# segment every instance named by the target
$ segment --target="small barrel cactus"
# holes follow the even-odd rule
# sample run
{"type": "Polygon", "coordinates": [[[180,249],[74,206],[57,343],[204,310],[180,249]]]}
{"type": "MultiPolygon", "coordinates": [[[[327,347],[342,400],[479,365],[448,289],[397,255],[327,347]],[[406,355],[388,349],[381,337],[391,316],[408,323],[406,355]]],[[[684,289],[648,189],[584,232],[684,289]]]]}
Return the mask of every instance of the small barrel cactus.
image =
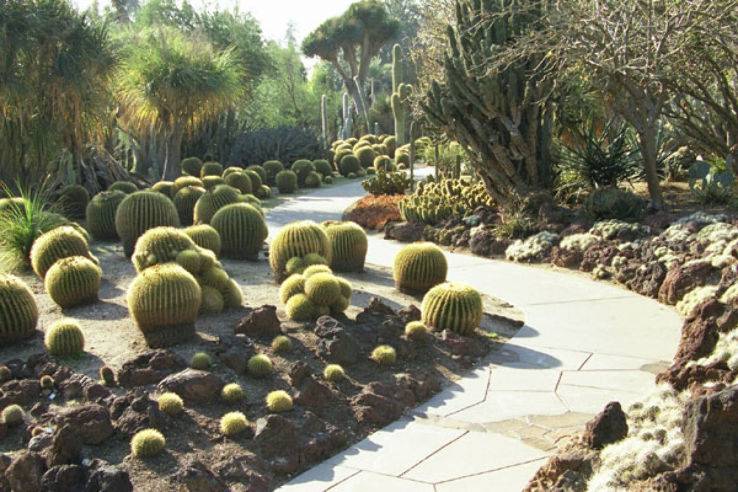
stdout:
{"type": "Polygon", "coordinates": [[[273,352],[277,353],[281,353],[288,352],[292,349],[292,343],[289,337],[283,335],[279,335],[273,339],[271,345],[273,352]]]}
{"type": "Polygon", "coordinates": [[[368,240],[366,234],[361,226],[353,222],[342,222],[338,223],[330,223],[325,226],[326,233],[331,243],[332,256],[332,260],[330,265],[333,270],[344,272],[361,272],[364,268],[365,259],[368,248],[368,240]]]}
{"type": "Polygon", "coordinates": [[[188,187],[198,187],[202,188],[203,184],[202,180],[197,177],[193,176],[189,176],[185,175],[180,177],[175,180],[173,184],[172,195],[174,197],[181,190],[188,187]]]}
{"type": "Polygon", "coordinates": [[[373,162],[376,155],[374,151],[371,147],[367,145],[354,150],[354,154],[364,168],[367,168],[373,165],[373,162]]]}
{"type": "Polygon", "coordinates": [[[269,393],[266,398],[266,405],[269,411],[273,413],[282,413],[293,409],[293,401],[291,396],[284,390],[277,390],[269,393]]]}
{"type": "Polygon", "coordinates": [[[198,352],[193,355],[190,363],[190,367],[194,369],[201,370],[206,370],[210,368],[212,364],[212,359],[207,353],[203,352],[198,352]]]}
{"type": "Polygon", "coordinates": [[[313,164],[310,160],[303,159],[299,159],[293,163],[290,169],[293,172],[297,175],[298,185],[300,187],[305,187],[307,178],[311,172],[315,171],[313,164]]]}
{"type": "Polygon", "coordinates": [[[163,451],[166,445],[166,441],[162,433],[155,429],[145,429],[136,433],[131,440],[131,450],[134,457],[141,458],[149,458],[157,455],[163,451]]]}
{"type": "Polygon", "coordinates": [[[87,258],[79,256],[74,256],[60,259],[48,270],[44,282],[46,291],[54,302],[64,309],[96,301],[100,287],[102,275],[101,269],[93,262],[87,258]]]}
{"type": "Polygon", "coordinates": [[[284,170],[279,172],[276,176],[275,180],[279,193],[284,194],[290,194],[295,192],[297,188],[297,175],[292,171],[288,170],[284,170]]]}
{"type": "Polygon", "coordinates": [[[54,388],[55,383],[53,378],[49,375],[43,375],[39,380],[40,385],[43,390],[50,390],[54,388]]]}
{"type": "Polygon", "coordinates": [[[252,193],[254,189],[250,177],[245,173],[240,171],[238,172],[233,172],[226,175],[224,179],[226,184],[235,188],[239,190],[243,194],[247,194],[252,193]]]}
{"type": "Polygon", "coordinates": [[[236,281],[232,279],[230,279],[226,288],[221,291],[224,301],[224,307],[230,309],[241,307],[243,303],[243,293],[240,287],[236,281]]]}
{"type": "Polygon", "coordinates": [[[70,185],[63,188],[59,196],[57,204],[62,213],[67,217],[74,218],[81,218],[85,217],[86,208],[90,199],[89,193],[82,185],[70,185]]]}
{"type": "Polygon", "coordinates": [[[213,252],[216,256],[220,255],[222,247],[221,239],[218,231],[208,224],[201,224],[186,228],[184,231],[199,247],[207,249],[213,252]]]}
{"type": "Polygon", "coordinates": [[[212,161],[203,163],[200,172],[200,177],[202,178],[206,176],[222,176],[224,169],[220,163],[212,161]]]}
{"type": "Polygon", "coordinates": [[[353,174],[355,178],[357,172],[361,169],[361,164],[359,160],[354,154],[349,154],[342,157],[339,166],[339,171],[343,176],[348,177],[353,174]]]}
{"type": "Polygon", "coordinates": [[[202,293],[201,312],[205,314],[217,314],[222,312],[226,303],[219,289],[207,286],[202,286],[202,293]]]}
{"type": "Polygon", "coordinates": [[[230,437],[240,434],[246,430],[249,426],[249,422],[243,413],[239,412],[229,412],[222,417],[220,421],[220,429],[223,435],[230,437]]]}
{"type": "Polygon", "coordinates": [[[219,185],[202,196],[197,202],[194,211],[194,220],[196,224],[209,224],[212,218],[219,209],[227,205],[239,202],[241,196],[238,190],[228,185],[219,185]]]}
{"type": "Polygon", "coordinates": [[[225,179],[219,176],[206,176],[202,178],[203,188],[209,191],[213,190],[216,187],[220,185],[225,185],[226,183],[225,179]]]}
{"type": "Polygon", "coordinates": [[[253,172],[260,176],[261,184],[263,184],[266,182],[267,176],[266,169],[265,171],[264,167],[259,165],[254,164],[247,167],[246,170],[252,172],[253,172]]]}
{"type": "Polygon", "coordinates": [[[76,321],[69,319],[64,319],[54,322],[45,334],[44,343],[47,350],[51,355],[58,356],[76,356],[80,354],[84,351],[85,340],[81,329],[79,325],[76,321]]]}
{"type": "Polygon", "coordinates": [[[267,225],[261,213],[251,205],[243,203],[238,203],[225,206],[218,211],[212,218],[211,225],[220,235],[222,246],[222,252],[224,256],[237,259],[257,259],[259,251],[261,250],[268,233],[267,225]]]}
{"type": "Polygon", "coordinates": [[[332,257],[331,244],[323,228],[312,221],[300,221],[288,224],[281,229],[271,243],[269,261],[273,272],[277,280],[282,280],[286,273],[285,268],[287,261],[294,257],[302,257],[313,252],[323,257],[330,263],[332,257]]]}
{"type": "Polygon", "coordinates": [[[442,283],[429,290],[424,296],[421,307],[422,323],[439,331],[447,329],[463,335],[471,335],[480,324],[483,313],[483,306],[481,297],[478,291],[467,285],[455,283],[442,283]]]}
{"type": "Polygon", "coordinates": [[[423,340],[428,335],[429,331],[425,324],[421,321],[411,321],[406,324],[404,332],[407,339],[417,341],[423,340]]]}
{"type": "Polygon", "coordinates": [[[25,413],[23,409],[20,405],[16,404],[12,404],[5,407],[2,412],[2,419],[3,423],[10,427],[19,425],[24,422],[25,417],[25,413]]]}
{"type": "Polygon", "coordinates": [[[255,192],[258,198],[264,200],[268,199],[272,197],[272,189],[270,186],[266,185],[262,185],[259,189],[255,190],[255,192]]]}
{"type": "Polygon", "coordinates": [[[299,293],[289,298],[285,305],[285,309],[289,318],[295,321],[310,321],[316,319],[318,316],[318,309],[316,305],[308,299],[306,295],[302,293],[299,293]]]}
{"type": "Polygon", "coordinates": [[[100,380],[102,381],[105,386],[111,387],[116,386],[116,378],[115,373],[113,369],[107,366],[102,366],[99,371],[100,380]]]}
{"type": "Polygon", "coordinates": [[[139,274],[130,286],[127,297],[128,308],[134,321],[142,332],[149,346],[154,347],[165,346],[188,339],[194,334],[194,326],[200,307],[202,296],[200,286],[194,277],[179,265],[172,263],[165,263],[148,268],[139,274]]]}
{"type": "Polygon", "coordinates": [[[195,157],[188,157],[180,160],[180,165],[181,171],[185,174],[190,176],[199,177],[200,175],[203,164],[199,158],[195,157]]]}
{"type": "Polygon", "coordinates": [[[258,354],[253,356],[249,359],[247,363],[247,367],[249,375],[256,377],[263,377],[267,376],[271,374],[273,370],[273,366],[271,361],[266,355],[262,354],[258,354]]]}
{"type": "Polygon", "coordinates": [[[139,190],[137,186],[133,183],[128,181],[115,181],[108,189],[108,191],[120,191],[126,194],[130,194],[135,192],[139,190]]]}
{"type": "Polygon", "coordinates": [[[278,173],[284,170],[284,165],[279,161],[275,160],[265,161],[262,166],[265,172],[265,183],[271,186],[276,186],[276,177],[278,173]]]}
{"type": "Polygon", "coordinates": [[[0,347],[8,344],[31,337],[35,332],[39,316],[38,308],[30,288],[20,279],[12,275],[0,274],[0,347]]]}
{"type": "Polygon", "coordinates": [[[171,392],[167,392],[159,396],[157,402],[159,410],[170,416],[175,416],[181,413],[184,408],[184,403],[181,397],[175,393],[171,392]]]}
{"type": "Polygon", "coordinates": [[[34,241],[30,254],[32,267],[34,271],[42,280],[51,266],[59,260],[67,257],[76,256],[91,257],[87,240],[80,232],[70,226],[62,226],[54,229],[41,235],[34,241]]]}
{"type": "Polygon", "coordinates": [[[86,228],[94,239],[99,240],[118,240],[118,235],[115,226],[115,216],[118,206],[125,199],[126,195],[123,191],[106,191],[96,194],[86,207],[86,228]]]}
{"type": "Polygon", "coordinates": [[[148,230],[160,226],[172,226],[177,228],[180,224],[177,209],[170,199],[160,193],[149,191],[141,191],[128,195],[120,204],[116,213],[116,230],[123,243],[125,256],[132,256],[136,242],[141,235],[148,230]]]}
{"type": "Polygon", "coordinates": [[[206,190],[202,187],[189,186],[178,190],[173,199],[173,202],[177,211],[181,225],[186,226],[193,224],[194,220],[194,212],[196,204],[201,197],[206,194],[206,190]]]}
{"type": "Polygon", "coordinates": [[[395,257],[393,273],[396,286],[400,291],[414,293],[423,293],[432,287],[445,281],[448,267],[444,253],[439,247],[432,243],[425,242],[410,244],[399,251],[395,257]]]}
{"type": "Polygon", "coordinates": [[[281,285],[279,290],[280,300],[284,305],[291,298],[296,295],[304,292],[305,284],[305,279],[303,275],[296,273],[287,278],[281,285]]]}
{"type": "Polygon", "coordinates": [[[345,372],[343,368],[338,364],[328,364],[324,369],[323,373],[324,379],[331,382],[335,382],[345,378],[345,372]]]}
{"type": "Polygon", "coordinates": [[[236,403],[245,399],[245,392],[239,384],[235,383],[229,383],[224,386],[221,391],[221,396],[224,401],[228,403],[236,403]]]}
{"type": "Polygon", "coordinates": [[[319,188],[322,183],[322,175],[321,175],[315,171],[311,171],[308,175],[305,180],[305,188],[319,188]]]}
{"type": "Polygon", "coordinates": [[[378,345],[372,352],[370,358],[375,362],[380,365],[391,365],[395,363],[396,359],[396,352],[394,348],[388,345],[378,345]]]}
{"type": "Polygon", "coordinates": [[[331,165],[327,160],[323,159],[313,160],[313,164],[315,171],[321,175],[321,177],[332,176],[333,171],[333,167],[331,165]]]}
{"type": "Polygon", "coordinates": [[[326,272],[321,272],[306,277],[305,286],[305,293],[310,301],[317,305],[329,306],[335,303],[341,295],[341,288],[336,277],[330,273],[326,272]]]}
{"type": "Polygon", "coordinates": [[[155,227],[147,231],[138,239],[131,259],[138,273],[152,266],[159,264],[176,261],[179,253],[185,250],[192,250],[196,249],[196,245],[192,239],[181,230],[173,227],[155,227]]]}

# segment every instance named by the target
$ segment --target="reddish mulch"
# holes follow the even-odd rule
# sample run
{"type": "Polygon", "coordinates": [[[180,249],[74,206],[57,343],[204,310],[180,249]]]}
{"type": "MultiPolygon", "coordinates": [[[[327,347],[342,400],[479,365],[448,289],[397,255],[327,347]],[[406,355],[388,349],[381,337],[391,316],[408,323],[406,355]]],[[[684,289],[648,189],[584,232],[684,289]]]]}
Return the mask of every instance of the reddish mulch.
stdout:
{"type": "Polygon", "coordinates": [[[355,222],[363,227],[367,229],[380,230],[384,229],[385,224],[391,221],[398,221],[402,220],[398,205],[405,195],[367,195],[352,204],[348,207],[344,213],[343,219],[355,222]]]}

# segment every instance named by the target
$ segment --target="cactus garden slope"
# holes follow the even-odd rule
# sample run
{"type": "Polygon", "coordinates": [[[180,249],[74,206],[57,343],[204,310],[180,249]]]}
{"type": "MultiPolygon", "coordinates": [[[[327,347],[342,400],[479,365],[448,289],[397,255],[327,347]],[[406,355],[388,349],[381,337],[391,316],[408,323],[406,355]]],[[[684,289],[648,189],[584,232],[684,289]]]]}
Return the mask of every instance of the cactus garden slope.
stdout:
{"type": "MultiPolygon", "coordinates": [[[[654,373],[669,365],[679,340],[681,319],[673,309],[618,287],[569,273],[458,254],[449,253],[449,280],[466,282],[488,295],[508,301],[521,310],[527,323],[508,343],[467,376],[458,381],[412,413],[292,480],[279,490],[290,491],[354,491],[382,489],[386,491],[521,490],[555,447],[555,440],[562,435],[579,429],[609,401],[618,400],[625,406],[654,387],[654,373]]],[[[347,206],[364,194],[358,182],[318,191],[286,203],[267,214],[272,235],[282,225],[294,220],[336,220],[347,206]]],[[[367,264],[388,267],[401,244],[370,236],[367,264]]]]}

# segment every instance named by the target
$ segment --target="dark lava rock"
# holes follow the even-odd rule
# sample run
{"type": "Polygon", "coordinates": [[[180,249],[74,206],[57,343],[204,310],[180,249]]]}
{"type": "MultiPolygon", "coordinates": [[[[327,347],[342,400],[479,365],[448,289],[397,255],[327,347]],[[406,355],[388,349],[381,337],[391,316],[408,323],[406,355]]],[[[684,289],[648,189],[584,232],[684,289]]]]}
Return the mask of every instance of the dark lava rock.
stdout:
{"type": "Polygon", "coordinates": [[[109,389],[99,383],[95,380],[83,374],[75,373],[70,375],[61,382],[57,383],[62,394],[68,399],[75,399],[81,397],[88,401],[97,401],[106,398],[111,394],[109,389]]]}
{"type": "Polygon", "coordinates": [[[120,433],[131,436],[137,432],[146,428],[163,428],[166,421],[166,417],[159,409],[157,402],[149,398],[148,394],[138,390],[134,395],[130,393],[114,400],[111,406],[111,414],[115,420],[116,428],[120,433]]]}
{"type": "Polygon", "coordinates": [[[472,338],[463,336],[449,330],[443,330],[441,333],[441,339],[447,346],[452,354],[459,356],[475,357],[483,355],[486,351],[486,347],[479,342],[479,340],[472,338]]]}
{"type": "Polygon", "coordinates": [[[183,358],[168,350],[161,349],[157,350],[152,350],[138,356],[132,360],[124,363],[121,369],[118,373],[118,381],[121,386],[128,388],[158,383],[169,375],[185,368],[187,364],[183,358]]]}
{"type": "Polygon", "coordinates": [[[112,435],[114,431],[107,408],[97,404],[89,404],[61,410],[53,418],[55,423],[60,427],[68,424],[78,436],[84,444],[93,445],[99,444],[112,435]]]}
{"type": "Polygon", "coordinates": [[[470,234],[469,245],[470,249],[473,254],[485,257],[499,256],[503,255],[508,246],[512,243],[510,240],[498,237],[494,229],[490,228],[475,230],[474,234],[470,234]]]}
{"type": "Polygon", "coordinates": [[[254,346],[252,340],[248,337],[242,334],[236,335],[226,335],[219,337],[219,342],[214,351],[217,358],[225,365],[237,373],[244,373],[247,368],[247,361],[255,352],[254,346]]]}
{"type": "Polygon", "coordinates": [[[34,403],[39,396],[41,391],[40,385],[37,380],[23,379],[19,380],[15,379],[9,381],[2,385],[0,395],[0,409],[12,404],[18,404],[25,408],[34,403]]]}
{"type": "Polygon", "coordinates": [[[276,313],[276,306],[270,305],[264,305],[258,308],[253,309],[241,319],[235,329],[235,333],[240,333],[254,337],[272,337],[281,334],[281,324],[276,313]]]}
{"type": "MultiPolygon", "coordinates": [[[[364,387],[361,393],[355,396],[351,399],[351,404],[354,409],[357,420],[361,423],[365,423],[377,425],[384,425],[396,420],[402,415],[405,407],[395,396],[393,391],[386,384],[379,382],[373,382],[364,387]]],[[[406,402],[415,397],[411,393],[406,393],[403,395],[406,402]]]]}
{"type": "Polygon", "coordinates": [[[654,298],[656,298],[667,273],[666,268],[660,261],[653,261],[641,265],[635,269],[633,277],[623,282],[626,285],[632,290],[642,295],[654,298]]]}
{"type": "Polygon", "coordinates": [[[159,383],[158,388],[162,390],[175,392],[184,399],[192,402],[201,403],[211,402],[218,397],[224,384],[220,377],[212,373],[193,369],[186,369],[180,372],[170,375],[159,383]]]}
{"type": "Polygon", "coordinates": [[[68,424],[62,426],[54,433],[51,445],[45,452],[47,465],[50,467],[78,463],[80,460],[82,445],[81,435],[77,433],[75,428],[68,424]]]}
{"type": "Polygon", "coordinates": [[[181,490],[185,490],[189,492],[223,492],[229,490],[226,484],[219,478],[206,466],[197,459],[191,459],[183,465],[174,476],[174,480],[178,483],[182,485],[181,490]]]}
{"type": "Polygon", "coordinates": [[[376,323],[388,317],[397,317],[397,313],[389,306],[382,302],[381,298],[375,297],[371,297],[368,306],[363,309],[356,317],[356,322],[361,324],[370,323],[376,323]]]}
{"type": "Polygon", "coordinates": [[[356,363],[359,359],[361,355],[361,349],[358,343],[353,336],[348,333],[340,322],[329,316],[323,316],[317,319],[315,333],[320,339],[318,343],[316,352],[318,356],[332,362],[348,365],[356,363]]]}
{"type": "Polygon", "coordinates": [[[552,248],[551,255],[551,263],[562,268],[577,268],[581,263],[583,258],[583,254],[580,250],[567,249],[556,246],[552,248]]]}
{"type": "Polygon", "coordinates": [[[419,321],[421,318],[421,312],[419,308],[413,304],[411,304],[406,307],[399,310],[397,314],[401,321],[405,325],[412,321],[419,321]]]}
{"type": "Polygon", "coordinates": [[[16,454],[11,463],[5,471],[5,476],[10,486],[12,491],[33,492],[41,491],[41,478],[46,469],[44,461],[38,453],[23,450],[16,454]]]}
{"type": "Polygon", "coordinates": [[[237,490],[242,490],[250,492],[268,492],[273,490],[271,482],[271,475],[265,471],[267,468],[267,464],[257,456],[246,452],[242,452],[237,456],[230,456],[212,466],[213,471],[222,479],[231,482],[236,482],[245,487],[237,490]]]}
{"type": "Polygon", "coordinates": [[[311,371],[308,365],[305,362],[299,361],[291,365],[288,374],[290,379],[290,383],[294,388],[299,388],[302,383],[307,377],[311,376],[311,371]]]}
{"type": "Polygon", "coordinates": [[[299,387],[299,391],[295,398],[295,402],[302,406],[313,409],[319,408],[323,408],[327,406],[335,406],[339,401],[338,396],[325,384],[311,376],[303,379],[299,387]]]}
{"type": "Polygon", "coordinates": [[[300,433],[297,426],[292,421],[281,415],[272,414],[257,420],[254,442],[260,449],[265,457],[269,458],[293,456],[298,451],[297,445],[300,433]]]}
{"type": "Polygon", "coordinates": [[[344,325],[334,318],[328,315],[320,316],[316,321],[316,325],[314,331],[317,337],[324,338],[329,338],[333,337],[336,333],[344,329],[344,325]]]}
{"type": "Polygon", "coordinates": [[[90,466],[89,475],[85,489],[85,492],[133,492],[133,487],[128,472],[103,460],[94,460],[90,466]]]}
{"type": "Polygon", "coordinates": [[[605,242],[592,245],[584,252],[580,266],[580,270],[587,272],[591,271],[598,266],[610,266],[614,257],[619,254],[619,249],[611,243],[603,243],[605,242]]]}
{"type": "Polygon", "coordinates": [[[422,224],[407,222],[391,222],[386,224],[384,229],[385,239],[393,239],[398,241],[407,243],[419,241],[423,239],[423,234],[425,226],[422,224]]]}
{"type": "Polygon", "coordinates": [[[595,449],[602,449],[607,445],[618,441],[627,436],[628,428],[626,417],[619,402],[610,402],[605,406],[604,410],[594,417],[594,419],[587,423],[584,438],[590,448],[595,449]]]}
{"type": "Polygon", "coordinates": [[[587,482],[593,471],[593,464],[597,457],[596,451],[578,449],[570,452],[553,456],[539,469],[523,490],[525,492],[583,492],[587,490],[587,482]]]}
{"type": "Polygon", "coordinates": [[[658,297],[659,301],[668,304],[674,305],[688,292],[709,282],[719,275],[719,269],[713,266],[709,260],[701,260],[678,266],[670,270],[666,276],[659,290],[658,297]]]}
{"type": "Polygon", "coordinates": [[[41,482],[41,488],[42,492],[75,492],[83,490],[85,482],[85,475],[82,466],[71,464],[73,465],[61,465],[55,466],[46,471],[42,477],[41,482]]]}

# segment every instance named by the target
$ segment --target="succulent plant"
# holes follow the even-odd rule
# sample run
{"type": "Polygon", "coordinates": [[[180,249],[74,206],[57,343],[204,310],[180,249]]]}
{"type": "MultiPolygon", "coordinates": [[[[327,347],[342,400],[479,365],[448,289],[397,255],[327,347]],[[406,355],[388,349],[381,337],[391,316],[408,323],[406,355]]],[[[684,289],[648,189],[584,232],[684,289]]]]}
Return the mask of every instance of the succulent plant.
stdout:
{"type": "Polygon", "coordinates": [[[482,299],[478,291],[467,285],[455,283],[442,283],[429,290],[425,295],[421,307],[422,323],[439,331],[447,329],[463,335],[471,335],[479,327],[483,313],[482,299]]]}
{"type": "Polygon", "coordinates": [[[212,287],[220,291],[226,289],[230,280],[230,279],[226,271],[221,266],[217,265],[205,271],[197,278],[202,286],[212,287]]]}
{"type": "Polygon", "coordinates": [[[243,294],[240,287],[236,281],[232,279],[230,279],[226,288],[221,293],[223,297],[224,301],[224,307],[230,309],[236,308],[240,307],[243,303],[243,294]]]}
{"type": "Polygon", "coordinates": [[[311,161],[306,159],[299,159],[293,163],[290,169],[293,172],[297,175],[298,187],[305,187],[307,177],[311,172],[315,171],[315,167],[311,161]]]}
{"type": "Polygon", "coordinates": [[[311,302],[317,305],[329,306],[335,303],[341,295],[341,289],[336,277],[330,273],[326,272],[320,272],[306,277],[305,286],[305,294],[311,302]]]}
{"type": "Polygon", "coordinates": [[[228,403],[235,403],[241,401],[245,399],[245,392],[239,384],[235,383],[229,383],[224,386],[221,391],[221,396],[224,401],[228,403]]]}
{"type": "Polygon", "coordinates": [[[33,336],[39,317],[38,308],[30,288],[21,280],[14,276],[6,274],[0,274],[0,345],[5,346],[11,343],[33,336]]]}
{"type": "Polygon", "coordinates": [[[272,160],[264,162],[262,166],[265,172],[265,183],[271,186],[276,186],[276,177],[278,173],[284,169],[284,165],[280,161],[276,160],[272,160]]]}
{"type": "Polygon", "coordinates": [[[225,304],[224,298],[219,290],[213,287],[207,286],[202,286],[202,293],[201,312],[207,314],[217,314],[223,311],[225,304]]]}
{"type": "Polygon", "coordinates": [[[432,287],[445,281],[448,267],[444,253],[439,247],[432,243],[422,242],[408,245],[399,251],[395,257],[394,262],[393,274],[396,286],[402,292],[423,293],[432,287]]]}
{"type": "Polygon", "coordinates": [[[278,353],[289,352],[292,348],[292,344],[291,340],[287,337],[283,335],[279,335],[273,339],[271,345],[273,352],[278,353]]]}
{"type": "Polygon", "coordinates": [[[302,293],[298,293],[289,298],[285,306],[286,313],[290,319],[301,322],[315,320],[318,316],[318,310],[316,305],[308,299],[306,295],[302,293]]]}
{"type": "Polygon", "coordinates": [[[207,353],[203,352],[198,352],[193,355],[190,363],[190,367],[194,369],[201,370],[206,370],[210,368],[212,364],[212,359],[207,353]]]}
{"type": "Polygon", "coordinates": [[[324,379],[331,382],[335,382],[345,378],[345,372],[343,368],[338,364],[328,364],[324,369],[323,373],[324,379]]]}
{"type": "Polygon", "coordinates": [[[354,154],[364,168],[367,168],[373,165],[373,162],[376,155],[375,151],[368,145],[367,145],[354,150],[354,154]]]}
{"type": "Polygon", "coordinates": [[[352,173],[356,178],[356,174],[361,168],[361,164],[358,158],[352,154],[347,154],[341,158],[339,166],[339,170],[342,175],[349,178],[352,173]]]}
{"type": "Polygon", "coordinates": [[[177,210],[171,200],[159,193],[148,191],[140,191],[129,195],[119,204],[116,214],[116,230],[123,243],[125,256],[131,256],[138,238],[149,229],[160,226],[171,226],[176,227],[180,226],[177,210]]]}
{"type": "Polygon", "coordinates": [[[322,227],[311,221],[301,221],[288,224],[281,229],[271,243],[269,260],[273,273],[278,280],[282,280],[286,275],[285,267],[288,260],[294,257],[301,257],[311,253],[319,254],[330,262],[332,256],[331,245],[325,232],[322,227]]]}
{"type": "Polygon", "coordinates": [[[3,409],[2,414],[2,420],[8,427],[16,426],[24,422],[25,417],[25,413],[23,409],[20,405],[16,404],[10,404],[3,409]]]}
{"type": "Polygon", "coordinates": [[[212,251],[216,256],[220,255],[222,245],[220,235],[217,230],[210,225],[206,224],[201,224],[188,227],[183,231],[194,241],[194,243],[198,246],[212,251]]]}
{"type": "Polygon", "coordinates": [[[85,340],[79,324],[75,321],[70,319],[63,319],[55,322],[50,326],[44,337],[44,344],[46,349],[51,355],[64,357],[69,356],[76,356],[80,354],[84,351],[85,340]]]}
{"type": "Polygon", "coordinates": [[[206,176],[216,176],[220,177],[223,173],[224,170],[222,165],[217,162],[210,161],[203,164],[200,170],[200,177],[202,178],[206,176]]]}
{"type": "Polygon", "coordinates": [[[115,373],[111,367],[107,366],[102,366],[99,371],[100,380],[107,386],[111,387],[116,386],[116,380],[115,373]]]}
{"type": "Polygon", "coordinates": [[[138,187],[134,183],[127,181],[115,181],[108,189],[108,191],[120,191],[126,194],[130,194],[138,191],[138,187]]]}
{"type": "Polygon", "coordinates": [[[279,290],[280,300],[284,305],[288,300],[295,295],[303,293],[305,286],[305,279],[302,274],[297,273],[288,277],[281,285],[279,290]]]}
{"type": "Polygon", "coordinates": [[[93,261],[79,255],[60,259],[49,269],[44,280],[45,289],[53,301],[64,309],[96,301],[101,283],[102,273],[100,268],[93,261]]]}
{"type": "Polygon", "coordinates": [[[45,390],[52,390],[55,384],[54,379],[49,375],[44,375],[39,379],[39,383],[42,389],[45,390]]]}
{"type": "Polygon", "coordinates": [[[193,176],[185,175],[178,178],[173,182],[172,195],[174,197],[181,190],[185,188],[192,187],[203,188],[204,186],[202,181],[200,178],[193,176]]]}
{"type": "Polygon", "coordinates": [[[85,211],[90,199],[89,193],[83,186],[74,184],[76,185],[70,185],[63,188],[58,198],[57,205],[65,217],[76,218],[81,218],[85,217],[85,211]]]}
{"type": "Polygon", "coordinates": [[[207,191],[211,191],[216,187],[220,185],[225,185],[226,183],[225,179],[220,176],[214,176],[206,176],[201,179],[203,188],[207,191]]]}
{"type": "Polygon", "coordinates": [[[0,384],[4,383],[11,379],[12,375],[12,371],[5,365],[0,365],[0,384]]]}
{"type": "Polygon", "coordinates": [[[188,157],[180,160],[180,167],[182,172],[187,175],[196,177],[200,176],[203,165],[202,161],[196,157],[188,157]]]}
{"type": "Polygon", "coordinates": [[[406,324],[404,332],[407,339],[417,341],[424,339],[429,333],[429,331],[425,324],[421,321],[411,321],[406,324]]]}
{"type": "Polygon", "coordinates": [[[257,195],[259,199],[268,199],[272,197],[272,189],[271,187],[266,185],[262,185],[259,189],[256,190],[256,195],[257,195]]]}
{"type": "Polygon", "coordinates": [[[117,240],[118,236],[115,226],[115,216],[117,208],[126,196],[125,192],[119,191],[105,191],[95,195],[87,205],[85,214],[86,220],[86,228],[94,239],[99,240],[117,240]]]}
{"type": "Polygon", "coordinates": [[[194,326],[200,307],[202,297],[200,285],[191,274],[175,263],[165,263],[148,268],[139,274],[130,286],[127,297],[128,308],[134,321],[142,332],[149,346],[154,347],[165,346],[188,339],[194,334],[194,326]]]}
{"type": "Polygon", "coordinates": [[[247,167],[246,170],[247,171],[255,173],[259,176],[260,180],[259,184],[262,185],[266,182],[267,175],[265,170],[262,166],[254,164],[247,167]]]}
{"type": "Polygon", "coordinates": [[[175,262],[193,275],[197,275],[202,271],[203,255],[201,252],[194,249],[187,249],[178,253],[175,259],[175,262]]]}
{"type": "Polygon", "coordinates": [[[396,359],[396,352],[394,348],[388,345],[378,345],[372,352],[370,357],[373,361],[382,366],[395,364],[396,359]]]}
{"type": "Polygon", "coordinates": [[[269,393],[266,398],[266,405],[269,411],[273,413],[282,413],[293,409],[293,401],[291,396],[284,390],[277,390],[269,393]]]}
{"type": "Polygon", "coordinates": [[[63,258],[74,256],[80,256],[91,258],[88,243],[86,239],[81,233],[71,226],[61,226],[44,233],[35,240],[31,249],[30,257],[33,270],[42,280],[51,266],[59,260],[63,258]]]}
{"type": "Polygon", "coordinates": [[[131,258],[137,272],[140,272],[152,266],[159,264],[176,261],[179,253],[185,250],[193,250],[197,247],[194,241],[183,231],[174,227],[155,227],[144,232],[137,241],[133,254],[131,258]]]}
{"type": "Polygon", "coordinates": [[[157,402],[159,410],[170,416],[175,416],[181,413],[184,408],[184,403],[181,397],[175,393],[171,392],[166,392],[159,396],[157,402]]]}
{"type": "Polygon", "coordinates": [[[166,446],[166,441],[162,433],[155,429],[148,428],[140,431],[135,434],[131,440],[131,450],[134,457],[141,458],[149,458],[157,455],[163,451],[166,446]]]}
{"type": "Polygon", "coordinates": [[[202,187],[189,186],[178,190],[173,199],[173,202],[177,211],[181,225],[185,226],[192,225],[194,221],[194,212],[196,204],[201,197],[206,194],[206,190],[202,187]]]}
{"type": "Polygon", "coordinates": [[[171,199],[174,195],[174,182],[170,181],[160,181],[151,186],[151,190],[162,194],[167,197],[171,199]]]}
{"type": "Polygon", "coordinates": [[[263,217],[256,208],[251,205],[243,203],[239,203],[224,206],[213,216],[211,224],[218,233],[221,239],[223,256],[238,259],[257,259],[260,251],[268,234],[266,223],[263,217]]]}
{"type": "Polygon", "coordinates": [[[219,209],[227,205],[239,202],[241,196],[238,190],[228,185],[219,185],[214,188],[202,196],[197,202],[194,211],[194,222],[198,224],[208,224],[219,209]]]}
{"type": "Polygon", "coordinates": [[[280,194],[289,194],[294,193],[297,188],[297,175],[292,171],[288,170],[285,170],[278,172],[275,178],[275,182],[280,194]]]}
{"type": "Polygon", "coordinates": [[[329,161],[323,159],[313,160],[313,165],[316,172],[320,174],[323,178],[328,176],[332,176],[334,170],[329,161]]]}
{"type": "Polygon", "coordinates": [[[256,354],[249,359],[247,363],[248,374],[254,377],[264,377],[270,375],[273,371],[273,366],[269,357],[263,354],[256,354]]]}
{"type": "Polygon", "coordinates": [[[220,429],[223,435],[230,437],[237,435],[245,431],[249,426],[249,422],[243,413],[239,412],[229,412],[222,417],[220,421],[220,429]]]}
{"type": "Polygon", "coordinates": [[[238,172],[233,172],[225,176],[224,180],[226,184],[234,188],[238,189],[240,193],[245,194],[252,193],[254,189],[250,177],[244,172],[240,171],[238,172]]]}
{"type": "Polygon", "coordinates": [[[361,226],[353,222],[341,222],[339,223],[332,223],[325,225],[325,231],[331,243],[332,259],[330,266],[333,270],[344,272],[361,272],[364,268],[365,259],[368,247],[368,240],[366,234],[361,226]]]}
{"type": "Polygon", "coordinates": [[[305,180],[305,188],[317,188],[321,186],[322,182],[322,176],[318,173],[312,170],[308,175],[305,180]]]}

